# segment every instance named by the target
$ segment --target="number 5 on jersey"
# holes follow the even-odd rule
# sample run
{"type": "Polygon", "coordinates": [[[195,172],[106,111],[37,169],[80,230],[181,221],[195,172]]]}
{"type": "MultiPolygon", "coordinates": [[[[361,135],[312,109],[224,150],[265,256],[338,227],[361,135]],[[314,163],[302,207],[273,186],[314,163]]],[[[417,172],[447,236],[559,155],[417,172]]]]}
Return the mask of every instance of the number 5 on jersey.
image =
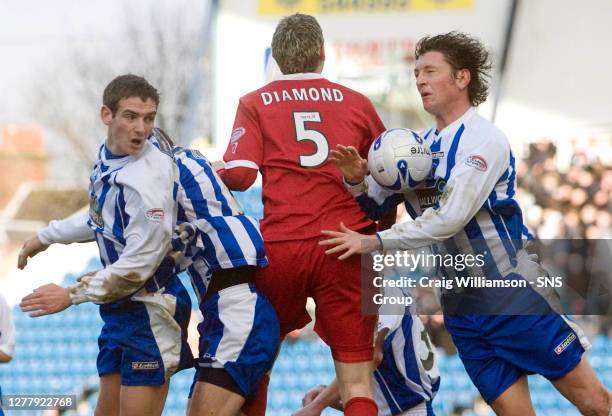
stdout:
{"type": "Polygon", "coordinates": [[[323,164],[328,159],[329,153],[329,146],[327,138],[320,132],[316,130],[306,128],[305,123],[321,123],[320,112],[295,112],[293,115],[297,141],[309,141],[313,142],[316,148],[315,153],[308,155],[303,155],[299,157],[299,162],[300,166],[308,168],[317,167],[323,164]]]}

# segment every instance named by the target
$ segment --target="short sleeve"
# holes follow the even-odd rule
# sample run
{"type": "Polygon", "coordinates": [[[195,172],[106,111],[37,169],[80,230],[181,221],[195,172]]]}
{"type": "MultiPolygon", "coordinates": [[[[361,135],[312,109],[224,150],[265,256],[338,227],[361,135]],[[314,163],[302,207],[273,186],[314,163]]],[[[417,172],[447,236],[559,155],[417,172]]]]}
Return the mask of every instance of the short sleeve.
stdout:
{"type": "Polygon", "coordinates": [[[226,169],[230,169],[236,167],[245,167],[257,169],[261,166],[263,159],[263,141],[261,129],[258,118],[254,110],[249,107],[242,98],[239,103],[229,143],[223,158],[226,163],[226,169]]]}

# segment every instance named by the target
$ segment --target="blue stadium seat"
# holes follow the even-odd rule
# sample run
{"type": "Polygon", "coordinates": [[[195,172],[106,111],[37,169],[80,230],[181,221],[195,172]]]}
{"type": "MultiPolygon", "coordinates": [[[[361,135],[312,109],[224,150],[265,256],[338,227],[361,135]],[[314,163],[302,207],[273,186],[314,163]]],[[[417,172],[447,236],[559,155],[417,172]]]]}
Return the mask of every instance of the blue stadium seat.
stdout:
{"type": "MultiPolygon", "coordinates": [[[[13,361],[0,369],[0,383],[5,394],[28,393],[55,393],[74,394],[80,392],[84,383],[96,382],[97,337],[102,326],[97,305],[87,303],[69,309],[61,314],[33,319],[15,308],[14,317],[17,330],[17,350],[13,361]]],[[[328,347],[319,340],[293,340],[284,342],[271,378],[268,399],[268,415],[286,416],[300,407],[303,394],[315,384],[328,383],[335,377],[332,358],[328,347]]],[[[470,407],[478,394],[468,377],[458,356],[439,353],[439,365],[442,378],[441,387],[434,404],[435,413],[442,416],[452,414],[455,405],[470,407]]],[[[529,381],[537,415],[577,415],[576,409],[554,389],[546,379],[540,376],[530,376],[529,381]]],[[[612,386],[612,341],[606,336],[597,336],[592,339],[593,347],[589,354],[590,361],[606,386],[612,386]]],[[[183,371],[172,378],[165,415],[184,415],[188,392],[193,376],[193,371],[183,371]]],[[[250,215],[261,216],[260,189],[235,194],[250,215]]],[[[86,270],[94,270],[101,267],[97,259],[91,259],[86,270]]],[[[88,400],[92,415],[97,397],[95,395],[88,400]]],[[[341,415],[336,410],[325,410],[324,415],[341,415]]],[[[66,275],[66,281],[74,280],[74,275],[66,275]]],[[[474,415],[473,411],[466,410],[464,414],[474,415]]]]}

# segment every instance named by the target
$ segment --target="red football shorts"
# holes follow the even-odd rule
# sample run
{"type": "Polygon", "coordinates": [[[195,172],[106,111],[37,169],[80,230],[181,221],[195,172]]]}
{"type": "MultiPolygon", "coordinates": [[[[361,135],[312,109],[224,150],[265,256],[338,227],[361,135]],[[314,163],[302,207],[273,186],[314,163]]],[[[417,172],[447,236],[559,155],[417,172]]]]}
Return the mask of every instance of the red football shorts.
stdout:
{"type": "Polygon", "coordinates": [[[373,350],[373,335],[377,319],[376,315],[364,316],[361,309],[362,294],[361,279],[361,256],[355,255],[343,261],[337,259],[338,254],[325,255],[326,246],[319,246],[318,242],[328,237],[320,237],[304,240],[266,242],[265,248],[269,263],[269,267],[257,269],[256,282],[257,288],[268,297],[278,314],[281,328],[281,338],[293,330],[301,328],[311,320],[306,310],[307,297],[312,297],[316,302],[315,330],[324,342],[330,346],[334,360],[342,362],[362,362],[372,360],[373,350]]]}

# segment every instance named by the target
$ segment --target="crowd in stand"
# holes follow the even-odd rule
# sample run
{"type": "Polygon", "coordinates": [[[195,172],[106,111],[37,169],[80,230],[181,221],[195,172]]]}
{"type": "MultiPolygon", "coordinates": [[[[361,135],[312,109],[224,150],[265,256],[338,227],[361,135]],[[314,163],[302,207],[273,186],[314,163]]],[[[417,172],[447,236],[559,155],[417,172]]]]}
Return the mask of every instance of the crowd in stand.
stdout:
{"type": "MultiPolygon", "coordinates": [[[[565,263],[557,272],[564,275],[564,285],[560,290],[568,308],[590,336],[600,333],[612,336],[612,322],[609,297],[588,295],[590,280],[597,277],[593,265],[593,257],[604,264],[601,271],[604,279],[609,279],[609,272],[612,261],[611,245],[606,242],[597,245],[599,252],[594,254],[592,239],[612,239],[612,165],[610,152],[605,151],[609,144],[601,145],[592,141],[576,141],[561,150],[551,142],[530,144],[525,155],[517,160],[518,196],[528,230],[539,240],[548,245],[548,249],[544,256],[545,263],[551,259],[565,263]],[[556,259],[550,252],[557,253],[556,259]]],[[[421,316],[426,323],[434,343],[448,352],[453,352],[454,348],[449,335],[444,329],[441,315],[421,316]]]]}
{"type": "Polygon", "coordinates": [[[557,147],[552,143],[530,144],[527,156],[517,163],[518,198],[523,208],[525,220],[530,231],[542,239],[568,238],[599,239],[612,238],[612,217],[610,213],[612,206],[612,166],[603,158],[608,156],[596,151],[590,150],[588,146],[576,141],[571,144],[572,150],[568,166],[563,166],[557,155],[557,147]]]}

